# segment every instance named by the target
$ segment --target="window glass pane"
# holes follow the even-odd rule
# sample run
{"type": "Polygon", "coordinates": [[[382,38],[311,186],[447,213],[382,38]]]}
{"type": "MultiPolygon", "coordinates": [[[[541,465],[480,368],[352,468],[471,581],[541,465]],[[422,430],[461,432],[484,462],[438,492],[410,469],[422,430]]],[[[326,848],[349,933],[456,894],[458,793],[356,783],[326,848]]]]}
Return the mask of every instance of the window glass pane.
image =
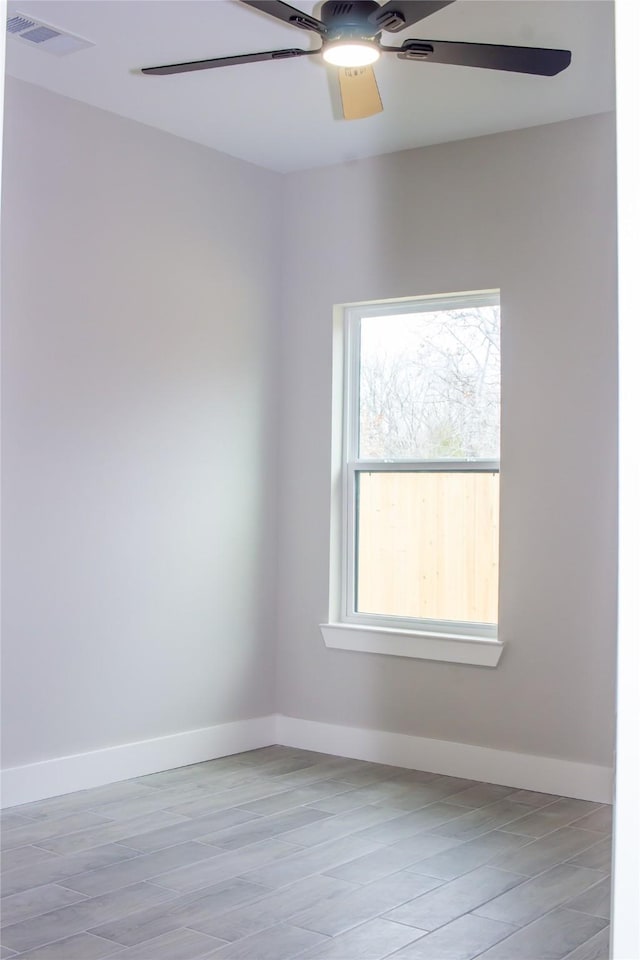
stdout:
{"type": "Polygon", "coordinates": [[[499,478],[497,473],[443,472],[420,473],[408,472],[359,472],[358,476],[356,612],[386,616],[486,623],[497,623],[499,478]]]}
{"type": "Polygon", "coordinates": [[[359,384],[359,457],[365,459],[499,459],[500,381],[500,312],[498,306],[477,306],[461,309],[366,317],[362,317],[359,384]]]}

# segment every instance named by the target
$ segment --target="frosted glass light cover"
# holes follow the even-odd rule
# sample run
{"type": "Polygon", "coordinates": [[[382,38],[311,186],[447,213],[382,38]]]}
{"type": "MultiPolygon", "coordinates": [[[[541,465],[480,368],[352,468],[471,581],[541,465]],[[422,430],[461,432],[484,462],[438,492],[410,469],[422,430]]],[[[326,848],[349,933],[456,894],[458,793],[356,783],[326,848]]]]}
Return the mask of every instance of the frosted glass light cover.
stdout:
{"type": "Polygon", "coordinates": [[[360,67],[369,65],[377,61],[380,56],[380,52],[374,44],[362,42],[357,43],[337,42],[325,46],[322,53],[323,59],[330,64],[341,67],[360,67]]]}

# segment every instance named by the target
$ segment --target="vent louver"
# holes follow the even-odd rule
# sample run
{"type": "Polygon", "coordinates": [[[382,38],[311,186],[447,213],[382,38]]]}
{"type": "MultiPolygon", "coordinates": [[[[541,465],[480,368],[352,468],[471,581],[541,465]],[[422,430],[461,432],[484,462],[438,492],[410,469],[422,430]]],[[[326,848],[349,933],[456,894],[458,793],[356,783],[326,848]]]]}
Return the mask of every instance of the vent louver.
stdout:
{"type": "Polygon", "coordinates": [[[35,27],[35,23],[22,16],[15,16],[7,19],[7,32],[14,34],[35,27]]]}
{"type": "Polygon", "coordinates": [[[50,25],[17,13],[7,19],[7,34],[12,38],[58,56],[63,56],[93,46],[94,43],[50,25]]]}

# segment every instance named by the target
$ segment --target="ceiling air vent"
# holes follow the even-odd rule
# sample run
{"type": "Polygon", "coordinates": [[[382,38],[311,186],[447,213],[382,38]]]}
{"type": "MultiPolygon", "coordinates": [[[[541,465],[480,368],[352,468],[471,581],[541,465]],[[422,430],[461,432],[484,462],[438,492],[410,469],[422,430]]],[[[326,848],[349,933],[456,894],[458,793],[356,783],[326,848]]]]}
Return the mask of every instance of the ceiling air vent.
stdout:
{"type": "Polygon", "coordinates": [[[17,13],[7,19],[7,32],[10,37],[58,56],[63,56],[93,46],[94,43],[52,26],[17,13]]]}

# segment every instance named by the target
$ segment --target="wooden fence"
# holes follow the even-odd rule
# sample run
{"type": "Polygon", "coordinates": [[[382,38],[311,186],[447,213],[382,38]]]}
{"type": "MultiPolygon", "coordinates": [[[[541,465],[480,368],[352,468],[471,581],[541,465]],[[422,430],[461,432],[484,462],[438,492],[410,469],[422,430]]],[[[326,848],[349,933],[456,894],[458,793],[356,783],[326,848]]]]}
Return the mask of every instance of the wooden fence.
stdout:
{"type": "Polygon", "coordinates": [[[361,612],[434,619],[497,623],[498,585],[499,475],[490,473],[406,473],[360,473],[359,494],[357,609],[361,612]]]}

